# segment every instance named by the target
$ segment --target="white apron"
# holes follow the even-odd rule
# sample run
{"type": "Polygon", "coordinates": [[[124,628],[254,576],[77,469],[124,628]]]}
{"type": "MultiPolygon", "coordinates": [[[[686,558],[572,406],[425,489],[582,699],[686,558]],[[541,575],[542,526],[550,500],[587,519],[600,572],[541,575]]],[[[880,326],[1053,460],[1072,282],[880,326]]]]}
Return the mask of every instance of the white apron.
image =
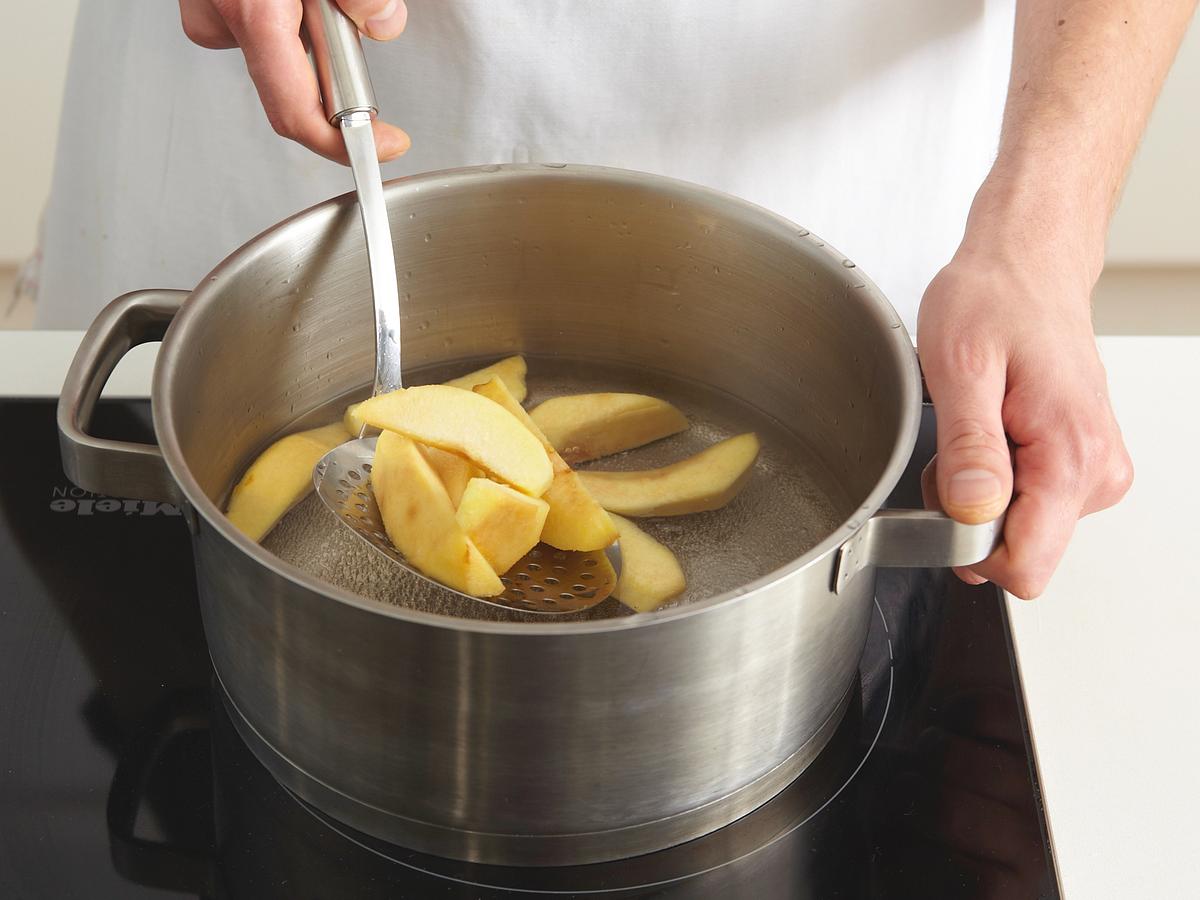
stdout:
{"type": "MultiPolygon", "coordinates": [[[[463,165],[529,161],[590,163],[648,171],[705,184],[756,202],[811,230],[854,260],[878,283],[912,329],[923,288],[958,246],[970,202],[995,153],[1010,57],[1013,0],[557,0],[409,0],[409,30],[395,43],[366,45],[381,110],[414,138],[411,152],[385,167],[384,177],[463,165]]],[[[222,258],[262,229],[303,208],[353,188],[348,171],[274,135],[267,123],[238,51],[208,51],[190,44],[181,31],[176,4],[162,0],[83,0],[77,24],[50,200],[46,211],[37,292],[37,326],[81,329],[113,297],[139,287],[192,287],[222,258]]]]}

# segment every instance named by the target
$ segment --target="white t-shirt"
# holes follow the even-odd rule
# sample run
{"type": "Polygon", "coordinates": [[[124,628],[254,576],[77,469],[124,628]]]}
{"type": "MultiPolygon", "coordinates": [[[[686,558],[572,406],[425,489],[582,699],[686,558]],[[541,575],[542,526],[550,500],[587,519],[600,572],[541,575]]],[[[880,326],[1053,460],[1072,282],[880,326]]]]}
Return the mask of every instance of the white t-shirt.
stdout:
{"type": "MultiPolygon", "coordinates": [[[[384,177],[473,164],[534,161],[602,164],[665,174],[742,196],[807,227],[864,267],[912,328],[923,289],[958,246],[970,201],[995,155],[1010,57],[1014,0],[592,0],[409,0],[409,30],[395,43],[365,44],[381,111],[412,134],[413,149],[384,169],[384,177]]],[[[267,123],[238,51],[209,52],[186,41],[175,4],[158,0],[82,0],[67,83],[53,186],[44,222],[37,317],[39,327],[84,328],[104,304],[125,291],[150,287],[192,287],[222,258],[260,230],[303,208],[353,188],[348,171],[274,135],[267,123]]]]}

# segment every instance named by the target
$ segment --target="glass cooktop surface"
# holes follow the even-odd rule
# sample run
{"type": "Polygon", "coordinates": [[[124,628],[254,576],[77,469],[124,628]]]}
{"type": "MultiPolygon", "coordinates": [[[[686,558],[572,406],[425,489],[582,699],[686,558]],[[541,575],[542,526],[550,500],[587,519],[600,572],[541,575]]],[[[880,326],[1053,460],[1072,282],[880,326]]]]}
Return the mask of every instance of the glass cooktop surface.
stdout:
{"type": "MultiPolygon", "coordinates": [[[[236,735],[215,687],[197,605],[189,535],[179,511],[167,504],[99,497],[74,488],[61,471],[53,401],[0,400],[4,442],[0,464],[0,896],[19,898],[130,898],[182,896],[233,898],[738,897],[785,898],[1058,898],[1058,888],[1002,598],[993,586],[967,587],[943,571],[880,571],[875,614],[850,711],[817,762],[775,799],[729,827],[684,845],[631,860],[572,868],[524,869],[480,866],[428,857],[360,834],[301,802],[276,783],[236,735]]],[[[92,430],[105,436],[152,440],[148,402],[105,401],[92,430]]],[[[916,464],[895,499],[913,504],[916,464]]],[[[916,460],[928,452],[929,421],[916,460]]]]}

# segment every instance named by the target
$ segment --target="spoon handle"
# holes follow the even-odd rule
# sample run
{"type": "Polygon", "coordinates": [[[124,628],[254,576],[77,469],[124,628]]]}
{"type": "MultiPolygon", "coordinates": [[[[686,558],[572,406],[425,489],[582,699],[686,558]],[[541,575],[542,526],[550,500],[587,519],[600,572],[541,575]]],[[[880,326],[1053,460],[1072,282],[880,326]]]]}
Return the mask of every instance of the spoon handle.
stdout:
{"type": "Polygon", "coordinates": [[[326,114],[331,124],[337,125],[344,116],[351,113],[367,113],[373,118],[378,110],[358,31],[352,20],[331,0],[303,0],[303,24],[309,39],[315,68],[326,114]]]}

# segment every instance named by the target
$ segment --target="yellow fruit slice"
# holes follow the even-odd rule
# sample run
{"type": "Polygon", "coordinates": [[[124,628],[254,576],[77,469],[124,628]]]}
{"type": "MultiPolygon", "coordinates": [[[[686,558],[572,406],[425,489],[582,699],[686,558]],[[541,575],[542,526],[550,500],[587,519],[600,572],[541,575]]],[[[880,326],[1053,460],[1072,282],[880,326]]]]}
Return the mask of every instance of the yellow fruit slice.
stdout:
{"type": "Polygon", "coordinates": [[[234,525],[253,541],[261,541],[287,512],[313,489],[313,467],[327,452],[347,440],[348,436],[342,422],[292,434],[277,441],[261,454],[247,470],[233,490],[228,505],[227,516],[234,525]]]}
{"type": "Polygon", "coordinates": [[[579,473],[581,481],[591,494],[606,510],[629,516],[671,516],[716,509],[724,506],[739,492],[751,474],[760,449],[759,441],[755,433],[746,433],[722,441],[689,458],[659,469],[625,472],[588,471],[579,473]]]}
{"type": "Polygon", "coordinates": [[[624,517],[611,515],[620,535],[621,571],[614,594],[622,603],[638,612],[649,612],[683,593],[686,587],[686,579],[676,557],[669,549],[624,517]]]}
{"type": "Polygon", "coordinates": [[[499,376],[518,403],[523,402],[527,394],[526,378],[527,368],[526,362],[522,356],[518,355],[503,359],[493,364],[445,383],[466,390],[471,390],[476,386],[484,383],[494,376],[499,376]]]}
{"type": "Polygon", "coordinates": [[[531,496],[538,497],[545,493],[553,478],[552,467],[540,442],[507,412],[479,394],[446,385],[428,385],[382,394],[362,402],[357,409],[358,416],[369,425],[403,434],[415,440],[465,457],[491,475],[531,496]]]}
{"type": "Polygon", "coordinates": [[[541,537],[544,542],[562,550],[588,551],[602,549],[612,544],[617,538],[617,531],[606,511],[595,501],[574,471],[567,469],[558,472],[550,488],[544,496],[551,508],[541,537]]]}
{"type": "MultiPolygon", "coordinates": [[[[423,453],[441,479],[452,501],[457,508],[468,481],[472,478],[482,475],[482,471],[461,456],[427,445],[420,445],[423,453]]],[[[365,423],[359,418],[357,411],[360,404],[353,404],[346,409],[343,421],[346,430],[353,439],[360,434],[365,423]]]]}
{"type": "Polygon", "coordinates": [[[467,485],[456,515],[460,525],[497,574],[504,574],[522,557],[538,543],[549,507],[545,500],[530,497],[509,487],[484,478],[473,478],[467,485]]]}
{"type": "Polygon", "coordinates": [[[356,403],[348,406],[345,411],[343,418],[343,426],[352,439],[357,439],[361,433],[365,424],[359,416],[357,411],[362,403],[356,403]]]}
{"type": "Polygon", "coordinates": [[[575,464],[641,446],[688,429],[688,419],[673,405],[659,398],[633,393],[591,393],[552,398],[534,408],[529,415],[568,464],[575,464]]]}
{"type": "Polygon", "coordinates": [[[504,587],[493,569],[459,524],[454,507],[438,475],[412,440],[394,432],[384,431],[378,438],[370,479],[388,538],[416,569],[447,586],[474,596],[494,596],[503,592],[504,587]]]}
{"type": "Polygon", "coordinates": [[[476,393],[491,400],[505,410],[541,443],[544,452],[553,467],[553,481],[544,497],[550,508],[541,537],[542,541],[562,550],[588,551],[601,549],[610,545],[617,537],[617,531],[606,512],[590,495],[575,472],[567,465],[499,378],[495,377],[474,389],[476,393]]]}
{"type": "Polygon", "coordinates": [[[463,457],[431,446],[419,445],[420,450],[439,477],[447,491],[453,505],[458,508],[469,481],[483,474],[481,470],[463,457]]]}
{"type": "MultiPolygon", "coordinates": [[[[445,384],[467,390],[490,379],[493,375],[497,375],[503,379],[510,392],[521,403],[527,394],[526,379],[527,366],[523,357],[519,355],[503,359],[493,364],[455,379],[445,384]]],[[[360,434],[365,423],[357,413],[360,402],[346,407],[343,420],[347,431],[355,438],[360,434]]]]}

